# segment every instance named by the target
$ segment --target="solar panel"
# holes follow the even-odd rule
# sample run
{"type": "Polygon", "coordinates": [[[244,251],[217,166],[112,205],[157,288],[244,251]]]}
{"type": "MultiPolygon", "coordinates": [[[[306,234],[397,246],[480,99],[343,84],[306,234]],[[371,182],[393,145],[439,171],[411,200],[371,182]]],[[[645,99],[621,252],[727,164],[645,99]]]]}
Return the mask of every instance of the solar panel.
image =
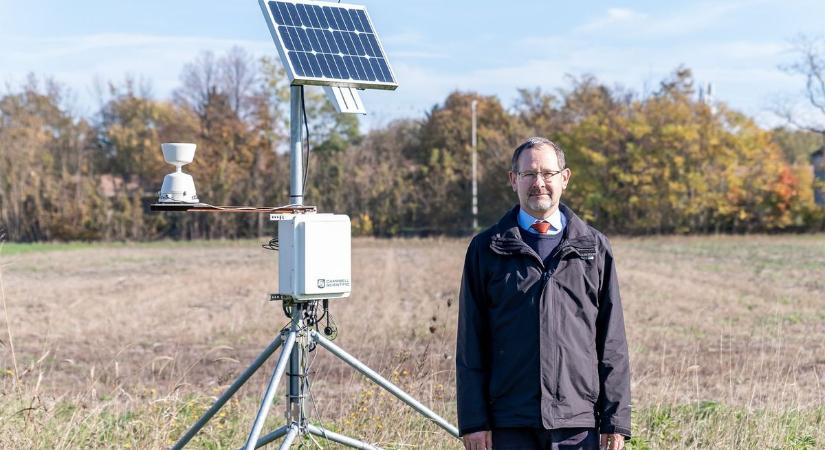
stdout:
{"type": "Polygon", "coordinates": [[[374,27],[364,6],[358,5],[301,0],[280,0],[276,1],[258,0],[292,85],[308,84],[357,88],[394,89],[398,86],[374,27]]]}

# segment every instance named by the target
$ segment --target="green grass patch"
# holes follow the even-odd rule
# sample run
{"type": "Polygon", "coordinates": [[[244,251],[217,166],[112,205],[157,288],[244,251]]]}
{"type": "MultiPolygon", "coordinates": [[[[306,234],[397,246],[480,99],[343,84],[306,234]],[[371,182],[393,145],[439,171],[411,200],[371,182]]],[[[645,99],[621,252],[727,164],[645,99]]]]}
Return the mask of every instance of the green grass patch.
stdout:
{"type": "MultiPolygon", "coordinates": [[[[185,432],[214,401],[214,397],[203,395],[188,395],[182,398],[152,399],[124,403],[123,399],[89,404],[88,398],[62,399],[53,404],[40,404],[32,399],[0,402],[0,442],[11,443],[13,448],[76,448],[99,449],[107,448],[142,449],[167,448],[185,432]]],[[[713,401],[676,405],[654,405],[633,411],[633,438],[626,445],[627,450],[679,449],[727,449],[756,448],[774,450],[812,450],[825,448],[825,404],[810,408],[777,410],[749,409],[713,401]]],[[[412,448],[461,450],[460,442],[406,408],[400,408],[396,400],[376,389],[367,388],[358,393],[349,412],[338,419],[324,422],[324,428],[377,443],[388,450],[406,450],[412,448]]],[[[208,449],[235,449],[245,441],[258,406],[258,397],[252,396],[231,400],[190,443],[189,447],[208,449]]],[[[271,413],[264,428],[266,433],[283,424],[282,412],[276,407],[271,413]]],[[[345,447],[322,442],[323,449],[341,449],[345,447]]],[[[317,448],[312,440],[306,440],[303,448],[317,448]]],[[[5,396],[6,400],[14,399],[14,394],[5,396]]]]}
{"type": "Polygon", "coordinates": [[[660,405],[641,409],[633,414],[633,438],[628,444],[628,449],[635,450],[666,449],[751,448],[761,448],[775,450],[811,450],[825,448],[825,405],[804,409],[780,410],[751,410],[727,405],[714,401],[704,401],[698,403],[683,405],[660,405]]]}
{"type": "Polygon", "coordinates": [[[7,243],[0,244],[0,256],[4,255],[8,256],[28,253],[62,251],[68,251],[95,248],[99,248],[105,244],[82,242],[54,243],[7,243]]]}
{"type": "Polygon", "coordinates": [[[206,248],[235,247],[255,246],[266,242],[269,238],[259,239],[223,240],[203,240],[181,241],[166,240],[147,242],[51,242],[23,243],[7,242],[0,244],[0,257],[32,253],[86,250],[106,248],[144,248],[148,249],[161,248],[193,248],[197,247],[206,248]]]}

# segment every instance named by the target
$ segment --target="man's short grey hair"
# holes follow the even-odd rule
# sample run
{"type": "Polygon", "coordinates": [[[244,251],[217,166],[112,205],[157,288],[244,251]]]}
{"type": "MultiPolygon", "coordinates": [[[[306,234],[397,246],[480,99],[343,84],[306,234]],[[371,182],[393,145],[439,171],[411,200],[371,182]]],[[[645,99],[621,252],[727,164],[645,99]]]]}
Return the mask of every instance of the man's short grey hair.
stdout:
{"type": "Polygon", "coordinates": [[[564,150],[559,145],[548,139],[541,137],[531,137],[518,146],[515,150],[512,157],[512,171],[516,173],[519,171],[518,162],[520,155],[526,150],[546,146],[553,149],[555,151],[559,164],[559,169],[563,170],[566,166],[564,150]]]}

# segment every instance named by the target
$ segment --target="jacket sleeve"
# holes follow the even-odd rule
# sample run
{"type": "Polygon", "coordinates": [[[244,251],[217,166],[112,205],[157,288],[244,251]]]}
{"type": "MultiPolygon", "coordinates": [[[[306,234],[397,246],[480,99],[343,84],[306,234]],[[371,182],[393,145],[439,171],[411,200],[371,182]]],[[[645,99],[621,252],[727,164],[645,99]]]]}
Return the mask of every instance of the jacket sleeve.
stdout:
{"type": "Polygon", "coordinates": [[[484,306],[483,282],[480,267],[478,243],[474,238],[469,247],[466,255],[459,295],[459,305],[456,356],[456,382],[458,425],[460,435],[490,429],[487,393],[488,377],[488,353],[486,349],[488,327],[484,306]]]}
{"type": "Polygon", "coordinates": [[[616,269],[611,246],[603,235],[600,239],[604,249],[603,256],[604,260],[599,295],[599,310],[597,318],[597,339],[596,344],[599,361],[598,367],[601,390],[597,406],[601,433],[618,433],[630,438],[631,432],[631,419],[630,374],[629,359],[622,308],[616,269]]]}

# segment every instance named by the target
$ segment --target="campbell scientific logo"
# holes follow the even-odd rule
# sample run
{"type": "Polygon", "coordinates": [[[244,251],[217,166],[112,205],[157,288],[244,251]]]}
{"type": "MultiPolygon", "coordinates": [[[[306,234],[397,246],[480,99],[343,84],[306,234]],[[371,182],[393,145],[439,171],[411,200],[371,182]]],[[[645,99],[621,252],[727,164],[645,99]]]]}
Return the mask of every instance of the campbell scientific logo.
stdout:
{"type": "Polygon", "coordinates": [[[350,279],[317,279],[317,285],[319,289],[330,288],[335,288],[350,287],[350,279]]]}

